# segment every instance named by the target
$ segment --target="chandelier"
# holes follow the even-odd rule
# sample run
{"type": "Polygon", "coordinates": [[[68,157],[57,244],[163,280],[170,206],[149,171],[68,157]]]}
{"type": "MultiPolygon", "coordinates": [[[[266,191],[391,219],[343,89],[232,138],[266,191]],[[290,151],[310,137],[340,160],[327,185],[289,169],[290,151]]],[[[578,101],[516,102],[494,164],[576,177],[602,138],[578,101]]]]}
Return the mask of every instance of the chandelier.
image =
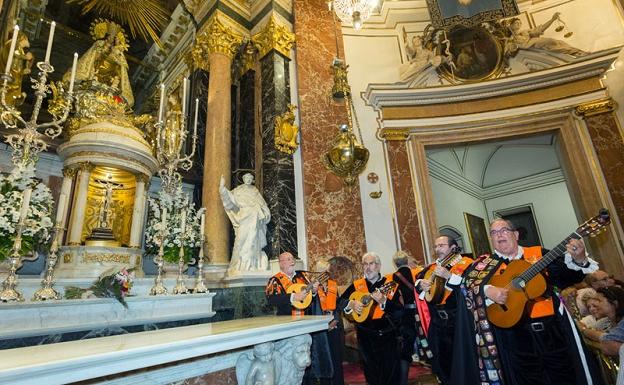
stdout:
{"type": "Polygon", "coordinates": [[[337,16],[345,23],[351,23],[355,30],[360,30],[363,24],[370,16],[372,12],[377,6],[379,0],[333,0],[333,8],[337,16]]]}

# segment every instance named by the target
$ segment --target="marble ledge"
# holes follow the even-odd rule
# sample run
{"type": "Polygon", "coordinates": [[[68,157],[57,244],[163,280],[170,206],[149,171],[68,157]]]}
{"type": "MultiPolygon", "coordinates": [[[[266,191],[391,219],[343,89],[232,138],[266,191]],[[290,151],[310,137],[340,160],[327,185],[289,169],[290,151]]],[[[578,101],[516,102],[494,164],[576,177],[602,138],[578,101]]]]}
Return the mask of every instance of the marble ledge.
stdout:
{"type": "Polygon", "coordinates": [[[331,316],[307,316],[294,318],[290,316],[268,316],[262,317],[220,322],[115,336],[6,350],[0,351],[0,383],[9,383],[15,385],[42,383],[50,385],[81,381],[156,365],[166,364],[247,347],[261,343],[277,340],[327,329],[331,316]]]}
{"type": "Polygon", "coordinates": [[[212,308],[212,300],[216,293],[200,294],[126,297],[128,308],[124,308],[115,298],[95,298],[38,302],[6,303],[0,305],[0,310],[4,326],[0,329],[0,339],[10,339],[42,335],[59,334],[69,332],[93,330],[153,323],[210,318],[216,314],[212,308]]]}

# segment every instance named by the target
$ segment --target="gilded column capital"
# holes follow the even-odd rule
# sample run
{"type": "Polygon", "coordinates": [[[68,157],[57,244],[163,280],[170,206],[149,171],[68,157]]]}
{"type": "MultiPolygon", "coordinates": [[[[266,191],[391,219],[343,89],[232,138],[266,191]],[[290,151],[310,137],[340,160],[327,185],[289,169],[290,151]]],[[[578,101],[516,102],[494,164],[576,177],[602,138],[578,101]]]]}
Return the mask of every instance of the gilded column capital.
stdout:
{"type": "Polygon", "coordinates": [[[379,136],[387,141],[405,141],[409,139],[410,134],[409,129],[405,128],[397,128],[399,129],[391,128],[385,128],[380,131],[379,136]]]}
{"type": "Polygon", "coordinates": [[[77,168],[73,166],[67,166],[63,168],[62,173],[63,171],[63,176],[68,178],[72,178],[75,176],[77,172],[77,168]]]}
{"type": "Polygon", "coordinates": [[[594,101],[582,104],[576,107],[575,110],[576,114],[584,118],[590,117],[591,116],[614,111],[617,107],[616,103],[612,98],[602,99],[603,100],[594,101]]]}
{"type": "Polygon", "coordinates": [[[257,61],[258,55],[258,49],[252,41],[245,42],[245,47],[242,52],[241,57],[241,62],[240,77],[246,73],[254,68],[257,61]]]}
{"type": "Polygon", "coordinates": [[[231,28],[224,25],[216,15],[210,20],[197,37],[195,45],[192,53],[195,64],[198,68],[202,68],[202,61],[207,61],[207,55],[213,53],[220,53],[233,58],[244,37],[234,32],[231,28]]]}
{"type": "Polygon", "coordinates": [[[136,182],[140,182],[144,184],[148,184],[147,183],[150,179],[150,177],[142,173],[135,174],[136,182]]]}
{"type": "Polygon", "coordinates": [[[88,172],[90,173],[95,167],[95,165],[90,162],[81,162],[79,163],[78,164],[78,169],[82,172],[88,172]]]}
{"type": "Polygon", "coordinates": [[[267,55],[270,51],[274,49],[286,57],[290,59],[290,52],[295,41],[295,35],[284,26],[277,23],[273,15],[271,18],[262,30],[258,33],[252,36],[252,40],[259,49],[259,57],[260,59],[267,55]]]}

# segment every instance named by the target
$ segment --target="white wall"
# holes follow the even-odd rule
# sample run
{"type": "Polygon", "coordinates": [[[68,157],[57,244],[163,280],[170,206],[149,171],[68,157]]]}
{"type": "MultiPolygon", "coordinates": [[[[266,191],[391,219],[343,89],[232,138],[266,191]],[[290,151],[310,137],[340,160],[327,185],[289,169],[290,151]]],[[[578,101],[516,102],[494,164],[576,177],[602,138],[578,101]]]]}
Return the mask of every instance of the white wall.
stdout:
{"type": "Polygon", "coordinates": [[[487,225],[487,217],[486,208],[483,201],[443,182],[437,179],[432,177],[431,182],[436,211],[436,216],[438,227],[450,226],[458,230],[462,234],[464,242],[464,252],[472,252],[467,229],[464,218],[464,212],[483,218],[487,225]]]}
{"type": "Polygon", "coordinates": [[[558,183],[497,198],[486,200],[485,204],[488,214],[488,220],[493,219],[493,212],[498,210],[532,204],[534,209],[535,218],[544,247],[550,249],[559,243],[579,226],[577,220],[570,198],[569,192],[564,182],[558,183]]]}

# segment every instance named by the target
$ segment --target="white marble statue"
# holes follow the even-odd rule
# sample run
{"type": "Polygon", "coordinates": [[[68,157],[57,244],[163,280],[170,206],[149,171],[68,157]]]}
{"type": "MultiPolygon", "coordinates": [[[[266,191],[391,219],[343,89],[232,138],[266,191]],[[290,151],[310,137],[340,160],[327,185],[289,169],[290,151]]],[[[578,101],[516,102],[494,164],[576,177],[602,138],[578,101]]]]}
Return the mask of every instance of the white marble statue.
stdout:
{"type": "Polygon", "coordinates": [[[228,271],[229,275],[243,272],[254,271],[268,271],[268,259],[266,254],[262,249],[267,245],[266,236],[266,227],[271,217],[269,209],[264,199],[258,190],[253,184],[254,176],[248,173],[243,176],[243,184],[230,191],[225,187],[225,179],[221,176],[219,190],[224,208],[234,228],[235,238],[230,265],[228,271]]]}
{"type": "Polygon", "coordinates": [[[276,371],[274,357],[274,345],[271,341],[254,346],[252,354],[248,353],[243,354],[237,359],[236,370],[237,382],[241,385],[276,385],[276,371]]]}
{"type": "Polygon", "coordinates": [[[275,353],[278,377],[277,385],[299,385],[302,383],[305,370],[311,363],[310,350],[312,339],[309,334],[304,334],[275,342],[275,353]]]}

